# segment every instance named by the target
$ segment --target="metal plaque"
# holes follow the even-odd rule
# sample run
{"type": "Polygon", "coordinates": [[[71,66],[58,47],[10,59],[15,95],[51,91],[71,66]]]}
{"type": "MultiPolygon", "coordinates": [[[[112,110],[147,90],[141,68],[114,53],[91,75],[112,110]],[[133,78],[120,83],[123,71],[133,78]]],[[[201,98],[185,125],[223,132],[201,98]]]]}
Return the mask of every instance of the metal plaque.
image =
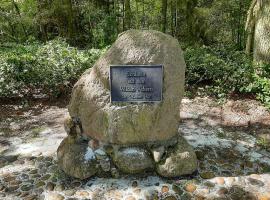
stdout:
{"type": "Polygon", "coordinates": [[[163,74],[163,65],[128,65],[118,66],[114,65],[110,67],[110,74],[111,96],[111,102],[160,102],[162,99],[163,74]]]}

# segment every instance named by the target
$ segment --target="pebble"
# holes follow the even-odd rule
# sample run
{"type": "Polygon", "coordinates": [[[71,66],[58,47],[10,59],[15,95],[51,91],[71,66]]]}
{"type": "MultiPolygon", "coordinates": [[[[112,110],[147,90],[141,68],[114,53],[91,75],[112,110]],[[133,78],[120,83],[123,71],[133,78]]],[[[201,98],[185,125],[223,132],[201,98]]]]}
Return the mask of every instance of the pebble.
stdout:
{"type": "Polygon", "coordinates": [[[49,191],[53,191],[55,186],[55,184],[51,182],[48,182],[46,186],[46,189],[49,191]]]}
{"type": "Polygon", "coordinates": [[[42,177],[40,179],[44,181],[49,179],[51,176],[50,174],[47,174],[42,177]]]}
{"type": "Polygon", "coordinates": [[[56,185],[54,189],[57,191],[61,191],[60,192],[64,190],[65,188],[66,187],[62,184],[57,184],[59,185],[56,185]]]}
{"type": "Polygon", "coordinates": [[[13,185],[18,185],[22,183],[22,181],[16,180],[12,181],[8,184],[13,185]]]}
{"type": "Polygon", "coordinates": [[[23,185],[19,188],[23,191],[28,191],[32,189],[34,187],[31,185],[23,185]]]}
{"type": "Polygon", "coordinates": [[[5,197],[6,195],[4,193],[0,193],[0,197],[5,197]]]}
{"type": "Polygon", "coordinates": [[[70,189],[72,190],[68,190],[64,191],[64,194],[67,196],[73,196],[75,194],[76,190],[70,189]]]}
{"type": "Polygon", "coordinates": [[[48,193],[47,198],[47,200],[64,200],[64,196],[60,195],[62,194],[54,193],[48,193]]]}
{"type": "Polygon", "coordinates": [[[21,197],[25,197],[29,195],[29,192],[22,192],[20,196],[21,197]]]}
{"type": "Polygon", "coordinates": [[[233,177],[229,177],[227,178],[226,179],[226,184],[231,185],[235,182],[235,178],[233,177]]]}
{"type": "Polygon", "coordinates": [[[37,195],[33,194],[23,199],[24,200],[36,200],[37,199],[37,195]]]}
{"type": "Polygon", "coordinates": [[[137,181],[133,181],[132,183],[132,187],[137,187],[138,186],[138,182],[137,181]]]}
{"type": "Polygon", "coordinates": [[[258,200],[270,200],[270,192],[266,193],[260,194],[258,196],[258,200]]]}
{"type": "Polygon", "coordinates": [[[13,192],[19,188],[19,185],[14,185],[16,186],[11,186],[7,188],[7,192],[13,192]]]}
{"type": "Polygon", "coordinates": [[[5,176],[3,180],[6,182],[10,182],[15,180],[17,178],[14,176],[6,176],[6,178],[5,176]]]}
{"type": "Polygon", "coordinates": [[[13,194],[16,196],[20,196],[21,194],[21,192],[14,192],[13,194]]]}
{"type": "Polygon", "coordinates": [[[167,186],[162,186],[161,191],[162,193],[166,193],[169,192],[169,187],[167,186]]]}
{"type": "Polygon", "coordinates": [[[40,181],[36,183],[35,186],[36,187],[38,188],[44,186],[46,184],[44,183],[46,182],[40,181]]]}
{"type": "Polygon", "coordinates": [[[225,183],[225,181],[223,177],[217,177],[215,180],[215,182],[219,185],[224,185],[225,183]]]}
{"type": "Polygon", "coordinates": [[[34,169],[30,171],[29,174],[37,174],[38,170],[36,169],[34,169]]]}
{"type": "Polygon", "coordinates": [[[260,186],[260,187],[264,186],[264,183],[261,181],[254,178],[250,178],[249,176],[248,181],[251,183],[249,184],[260,186]]]}
{"type": "Polygon", "coordinates": [[[209,181],[207,181],[203,184],[206,186],[210,188],[216,187],[215,186],[215,184],[209,181]]]}
{"type": "Polygon", "coordinates": [[[203,179],[211,179],[215,177],[215,174],[213,172],[207,171],[205,172],[201,172],[200,175],[203,179]]]}
{"type": "Polygon", "coordinates": [[[24,173],[25,174],[21,174],[20,178],[23,180],[28,180],[29,179],[29,175],[24,173]]]}
{"type": "Polygon", "coordinates": [[[137,199],[133,196],[129,196],[124,199],[126,200],[135,200],[137,199]]]}
{"type": "Polygon", "coordinates": [[[89,197],[89,193],[86,191],[77,191],[75,194],[75,195],[80,197],[83,198],[89,197]]]}
{"type": "Polygon", "coordinates": [[[134,191],[133,192],[138,195],[141,193],[141,189],[140,188],[136,188],[132,190],[134,191]]]}
{"type": "Polygon", "coordinates": [[[194,183],[189,183],[183,188],[188,192],[192,193],[197,189],[196,185],[192,184],[194,183]]]}
{"type": "Polygon", "coordinates": [[[228,189],[224,187],[222,187],[217,191],[217,195],[218,193],[221,197],[222,196],[228,193],[228,189]]]}
{"type": "Polygon", "coordinates": [[[71,187],[72,187],[76,188],[81,186],[81,182],[77,181],[71,183],[71,187]]]}
{"type": "Polygon", "coordinates": [[[164,197],[163,200],[178,200],[175,196],[171,195],[164,197]]]}

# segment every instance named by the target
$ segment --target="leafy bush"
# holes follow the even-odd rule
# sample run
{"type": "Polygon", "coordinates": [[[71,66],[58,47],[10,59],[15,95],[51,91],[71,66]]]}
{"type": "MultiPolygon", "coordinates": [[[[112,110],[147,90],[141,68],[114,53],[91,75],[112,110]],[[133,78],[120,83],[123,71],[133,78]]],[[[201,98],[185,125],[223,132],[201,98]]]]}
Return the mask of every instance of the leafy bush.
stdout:
{"type": "Polygon", "coordinates": [[[70,46],[63,40],[58,39],[49,42],[44,45],[36,43],[29,45],[7,44],[0,47],[0,60],[1,64],[0,69],[0,97],[12,97],[23,96],[31,94],[38,94],[43,93],[52,96],[57,96],[61,94],[69,92],[71,87],[81,74],[88,68],[90,68],[99,57],[103,51],[94,49],[86,50],[79,50],[70,46]]]}
{"type": "Polygon", "coordinates": [[[270,108],[270,64],[261,64],[256,67],[256,74],[253,75],[253,81],[246,87],[246,91],[249,92],[255,93],[257,97],[260,101],[264,102],[267,107],[270,108]]]}
{"type": "Polygon", "coordinates": [[[186,80],[187,88],[196,88],[201,86],[207,88],[206,92],[210,93],[217,96],[224,96],[227,94],[233,93],[246,92],[245,88],[252,82],[253,78],[254,71],[251,59],[247,57],[244,53],[240,51],[236,51],[228,47],[220,46],[203,46],[201,47],[190,47],[185,50],[185,58],[187,66],[186,75],[186,80]]]}

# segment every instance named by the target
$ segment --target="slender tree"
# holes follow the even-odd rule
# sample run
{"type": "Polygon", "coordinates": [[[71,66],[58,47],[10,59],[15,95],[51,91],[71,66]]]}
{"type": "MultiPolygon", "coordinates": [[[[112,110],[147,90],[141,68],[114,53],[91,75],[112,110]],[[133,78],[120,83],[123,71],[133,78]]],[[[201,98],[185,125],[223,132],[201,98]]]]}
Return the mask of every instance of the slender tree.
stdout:
{"type": "Polygon", "coordinates": [[[167,0],[162,0],[162,32],[166,33],[164,32],[166,32],[167,24],[167,0]]]}
{"type": "Polygon", "coordinates": [[[125,17],[124,24],[124,30],[127,30],[131,28],[131,11],[130,0],[125,0],[124,3],[124,19],[125,17]]]}
{"type": "Polygon", "coordinates": [[[263,62],[270,63],[270,22],[270,0],[253,0],[249,9],[248,14],[245,30],[248,31],[248,36],[246,46],[246,53],[250,53],[253,48],[253,52],[254,60],[257,62],[263,62]]]}

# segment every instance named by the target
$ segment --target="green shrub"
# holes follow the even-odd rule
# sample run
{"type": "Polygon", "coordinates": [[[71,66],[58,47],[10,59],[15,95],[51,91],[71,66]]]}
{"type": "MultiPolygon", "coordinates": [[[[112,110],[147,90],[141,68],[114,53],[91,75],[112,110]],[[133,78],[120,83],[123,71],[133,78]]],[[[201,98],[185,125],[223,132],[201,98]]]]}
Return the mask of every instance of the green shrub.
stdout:
{"type": "Polygon", "coordinates": [[[254,70],[252,66],[252,61],[242,52],[234,50],[228,47],[220,46],[216,47],[210,46],[204,46],[200,47],[190,47],[185,50],[185,58],[187,66],[186,75],[186,82],[187,88],[195,88],[202,87],[207,88],[205,92],[218,96],[223,96],[232,93],[246,92],[245,88],[252,82],[253,78],[254,70]]]}
{"type": "Polygon", "coordinates": [[[255,68],[256,70],[256,74],[253,75],[253,81],[244,89],[248,92],[251,92],[256,94],[257,98],[258,99],[264,103],[269,109],[270,107],[270,64],[260,64],[255,68]]]}
{"type": "Polygon", "coordinates": [[[71,47],[63,40],[58,39],[49,42],[44,45],[36,43],[29,45],[6,44],[0,47],[0,60],[1,64],[0,69],[0,97],[12,97],[23,96],[31,94],[46,94],[50,96],[56,96],[70,92],[72,86],[83,72],[88,68],[92,67],[93,63],[97,60],[103,51],[103,50],[92,49],[88,50],[78,50],[77,48],[71,47]]]}

